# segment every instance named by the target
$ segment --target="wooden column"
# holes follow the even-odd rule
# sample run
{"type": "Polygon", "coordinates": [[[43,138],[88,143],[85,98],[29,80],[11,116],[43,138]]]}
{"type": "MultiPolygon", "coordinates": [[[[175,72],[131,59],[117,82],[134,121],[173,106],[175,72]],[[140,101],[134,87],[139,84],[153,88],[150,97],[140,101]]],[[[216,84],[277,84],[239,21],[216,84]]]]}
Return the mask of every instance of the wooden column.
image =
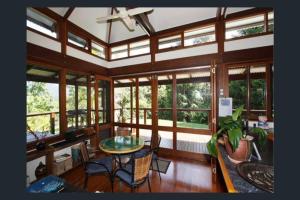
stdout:
{"type": "Polygon", "coordinates": [[[66,69],[61,69],[59,73],[59,99],[60,119],[60,133],[63,133],[67,131],[67,124],[66,107],[66,69]]]}
{"type": "Polygon", "coordinates": [[[111,85],[111,91],[110,96],[111,94],[110,99],[111,97],[110,106],[111,104],[110,109],[110,111],[111,115],[110,113],[111,127],[111,136],[115,136],[114,129],[114,125],[113,127],[114,121],[114,114],[115,116],[114,109],[114,100],[115,102],[114,95],[114,82],[112,79],[110,83],[111,85]]]}
{"type": "Polygon", "coordinates": [[[218,52],[219,54],[223,54],[224,53],[224,49],[225,33],[225,23],[224,16],[221,16],[220,19],[217,20],[216,25],[216,40],[218,44],[218,52]]]}
{"type": "Polygon", "coordinates": [[[99,122],[98,105],[98,81],[96,78],[95,80],[94,86],[95,90],[95,125],[96,135],[90,139],[91,145],[97,149],[99,149],[98,142],[99,144],[99,138],[98,134],[99,130],[99,122]]]}
{"type": "Polygon", "coordinates": [[[273,120],[272,113],[272,86],[272,64],[267,64],[266,67],[266,102],[266,106],[265,106],[267,113],[266,113],[268,121],[272,121],[273,120]]]}
{"type": "Polygon", "coordinates": [[[136,97],[135,95],[136,101],[136,126],[137,124],[136,128],[137,126],[136,131],[136,136],[139,137],[139,127],[138,129],[139,125],[139,82],[137,77],[136,79],[136,97]]]}
{"type": "Polygon", "coordinates": [[[76,112],[75,117],[75,126],[77,130],[78,128],[78,121],[79,123],[78,117],[79,119],[78,110],[78,84],[76,80],[75,85],[75,114],[76,112]]]}
{"type": "Polygon", "coordinates": [[[59,38],[61,41],[61,53],[64,55],[66,55],[67,38],[67,20],[64,20],[64,19],[60,21],[59,34],[59,38]]]}
{"type": "Polygon", "coordinates": [[[177,124],[177,109],[176,111],[177,103],[177,95],[176,78],[176,74],[172,74],[172,111],[173,127],[173,149],[176,150],[177,148],[177,134],[176,130],[177,124]]]}
{"type": "Polygon", "coordinates": [[[157,51],[157,37],[153,36],[151,36],[150,39],[150,46],[151,62],[152,64],[155,63],[155,54],[157,51]]]}
{"type": "Polygon", "coordinates": [[[151,91],[152,101],[151,100],[152,107],[152,111],[151,109],[152,115],[152,129],[153,145],[154,147],[158,146],[158,101],[157,97],[158,93],[158,89],[157,85],[158,85],[157,75],[152,75],[151,82],[151,91]]]}
{"type": "Polygon", "coordinates": [[[133,120],[132,121],[133,115],[133,85],[131,82],[130,87],[130,124],[132,124],[133,120]]]}
{"type": "Polygon", "coordinates": [[[90,126],[91,126],[91,78],[89,74],[87,77],[87,125],[90,126]]]}

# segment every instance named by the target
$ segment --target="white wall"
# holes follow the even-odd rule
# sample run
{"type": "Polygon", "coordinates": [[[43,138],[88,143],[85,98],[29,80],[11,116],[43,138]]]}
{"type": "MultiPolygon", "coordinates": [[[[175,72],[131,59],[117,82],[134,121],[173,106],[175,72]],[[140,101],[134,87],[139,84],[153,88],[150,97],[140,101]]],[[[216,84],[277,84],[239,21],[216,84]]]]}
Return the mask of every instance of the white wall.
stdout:
{"type": "Polygon", "coordinates": [[[119,67],[125,66],[138,64],[149,63],[151,62],[151,55],[143,55],[145,56],[140,56],[131,58],[118,60],[114,61],[111,61],[107,63],[106,67],[110,68],[119,67]]]}
{"type": "Polygon", "coordinates": [[[155,54],[155,61],[169,60],[172,59],[188,57],[200,55],[202,55],[216,53],[218,52],[218,47],[216,43],[214,44],[204,45],[200,46],[182,49],[176,50],[160,53],[155,54]]]}
{"type": "Polygon", "coordinates": [[[107,65],[107,61],[102,59],[89,54],[82,51],[81,51],[69,46],[68,45],[66,51],[67,55],[83,60],[94,64],[106,67],[107,65]]]}
{"type": "Polygon", "coordinates": [[[49,49],[57,52],[61,52],[61,43],[55,40],[53,40],[44,36],[40,34],[38,34],[29,30],[27,30],[26,41],[33,44],[49,49]]]}
{"type": "Polygon", "coordinates": [[[274,43],[274,35],[272,34],[268,35],[266,35],[254,37],[249,38],[241,39],[230,41],[226,41],[224,44],[224,51],[231,51],[245,49],[260,47],[267,46],[272,46],[274,43]]]}
{"type": "Polygon", "coordinates": [[[35,174],[35,170],[41,161],[44,165],[45,163],[45,158],[46,160],[45,156],[43,156],[41,157],[31,161],[27,162],[26,167],[26,175],[30,176],[29,177],[29,181],[31,182],[35,180],[36,180],[35,174]]]}

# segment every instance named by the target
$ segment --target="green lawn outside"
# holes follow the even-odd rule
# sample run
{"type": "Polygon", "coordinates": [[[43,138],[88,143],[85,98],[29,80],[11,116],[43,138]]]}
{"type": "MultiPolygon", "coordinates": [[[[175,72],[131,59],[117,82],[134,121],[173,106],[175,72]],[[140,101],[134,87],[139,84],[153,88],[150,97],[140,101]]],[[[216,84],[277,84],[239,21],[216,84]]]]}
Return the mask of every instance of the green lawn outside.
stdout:
{"type": "MultiPolygon", "coordinates": [[[[177,121],[177,127],[186,128],[203,129],[207,129],[209,128],[207,124],[203,124],[193,123],[189,122],[177,121]]],[[[159,119],[158,123],[160,127],[161,126],[165,126],[172,127],[173,125],[173,121],[171,120],[167,120],[159,119]]],[[[152,120],[151,119],[147,119],[147,124],[150,125],[152,120]]],[[[140,124],[144,122],[144,119],[139,119],[140,124]]]]}

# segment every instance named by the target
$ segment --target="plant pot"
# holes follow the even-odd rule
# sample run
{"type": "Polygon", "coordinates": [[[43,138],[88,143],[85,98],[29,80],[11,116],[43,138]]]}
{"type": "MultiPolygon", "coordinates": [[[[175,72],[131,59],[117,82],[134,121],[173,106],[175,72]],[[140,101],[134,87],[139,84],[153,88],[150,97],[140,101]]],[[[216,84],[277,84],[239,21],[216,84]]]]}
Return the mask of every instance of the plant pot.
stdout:
{"type": "Polygon", "coordinates": [[[44,150],[46,147],[46,142],[44,141],[38,141],[36,144],[36,149],[39,151],[44,150]]]}
{"type": "Polygon", "coordinates": [[[223,135],[224,139],[225,147],[230,159],[238,162],[248,161],[251,155],[252,149],[252,143],[253,137],[249,136],[245,136],[247,137],[240,140],[238,148],[234,151],[233,150],[231,145],[229,141],[229,139],[227,135],[223,135]]]}

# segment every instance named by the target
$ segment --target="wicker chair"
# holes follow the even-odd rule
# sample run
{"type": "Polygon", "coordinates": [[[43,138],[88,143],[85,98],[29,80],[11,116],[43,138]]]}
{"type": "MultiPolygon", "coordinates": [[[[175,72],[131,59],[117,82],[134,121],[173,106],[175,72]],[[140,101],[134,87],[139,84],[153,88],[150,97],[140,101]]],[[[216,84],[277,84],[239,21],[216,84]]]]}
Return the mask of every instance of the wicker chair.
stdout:
{"type": "Polygon", "coordinates": [[[154,152],[150,151],[146,154],[133,154],[134,157],[131,163],[125,166],[127,167],[123,168],[120,168],[116,170],[113,177],[117,177],[131,187],[131,192],[133,192],[135,188],[147,181],[148,182],[148,186],[149,192],[151,192],[151,188],[150,184],[149,175],[150,166],[152,159],[152,155],[153,153],[154,152]]]}
{"type": "Polygon", "coordinates": [[[160,180],[161,182],[161,177],[159,169],[158,160],[158,153],[161,141],[161,137],[162,136],[158,135],[158,143],[157,147],[153,147],[153,137],[151,137],[151,140],[147,140],[143,142],[148,143],[149,143],[149,148],[145,148],[135,153],[136,154],[144,154],[144,155],[148,153],[150,151],[154,152],[153,153],[151,165],[151,166],[153,170],[153,161],[155,162],[158,172],[160,180]]]}
{"type": "MultiPolygon", "coordinates": [[[[97,160],[90,160],[89,157],[87,148],[85,142],[81,142],[80,145],[81,158],[83,162],[85,173],[84,188],[85,190],[88,182],[89,175],[90,176],[102,174],[106,174],[108,175],[112,185],[113,183],[112,178],[112,160],[113,160],[111,156],[107,157],[97,160]]],[[[113,191],[113,185],[112,186],[111,185],[113,191]]]]}

